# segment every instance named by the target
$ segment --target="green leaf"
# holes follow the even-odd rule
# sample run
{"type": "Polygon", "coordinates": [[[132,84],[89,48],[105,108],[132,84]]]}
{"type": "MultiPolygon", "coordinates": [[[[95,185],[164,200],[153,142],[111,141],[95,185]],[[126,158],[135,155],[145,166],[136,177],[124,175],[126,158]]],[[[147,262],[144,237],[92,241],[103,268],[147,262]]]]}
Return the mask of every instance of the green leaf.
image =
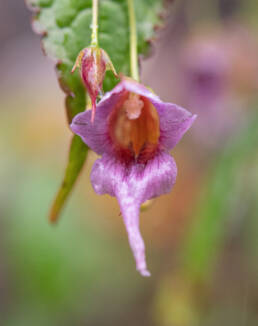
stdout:
{"type": "Polygon", "coordinates": [[[60,213],[79,175],[81,171],[87,156],[88,149],[83,142],[79,136],[74,135],[71,143],[69,156],[68,163],[65,173],[64,179],[55,199],[50,211],[50,222],[54,222],[57,220],[60,213]]]}
{"type": "MultiPolygon", "coordinates": [[[[66,102],[66,109],[68,124],[76,114],[84,110],[86,105],[86,93],[78,72],[71,74],[70,72],[78,54],[82,49],[90,45],[91,41],[91,30],[90,26],[92,17],[91,10],[92,0],[27,0],[28,5],[35,11],[33,23],[35,31],[43,36],[42,41],[44,50],[46,54],[57,62],[57,70],[60,86],[67,95],[66,102]]],[[[99,17],[99,44],[109,55],[117,71],[127,75],[129,74],[129,27],[127,5],[127,0],[100,0],[99,17]]],[[[138,47],[139,55],[145,55],[149,47],[149,41],[154,37],[154,27],[161,23],[161,21],[157,14],[161,12],[162,8],[162,0],[143,0],[139,1],[135,1],[138,37],[138,47]]],[[[78,142],[72,144],[70,151],[77,152],[77,158],[70,153],[64,184],[68,178],[74,181],[67,184],[65,190],[61,188],[57,197],[57,202],[54,203],[55,217],[56,218],[71,190],[75,181],[79,174],[83,165],[83,159],[86,160],[86,145],[78,142]],[[79,164],[74,164],[77,159],[79,164]],[[72,170],[75,165],[77,170],[72,170]],[[84,150],[81,149],[85,146],[84,150]]],[[[117,82],[111,72],[107,72],[103,87],[105,91],[110,90],[117,82]]]]}
{"type": "Polygon", "coordinates": [[[206,188],[207,190],[199,204],[193,224],[190,228],[182,254],[184,266],[188,276],[193,278],[198,281],[203,281],[210,277],[223,243],[229,222],[228,219],[236,214],[235,209],[240,207],[236,203],[236,201],[240,202],[242,206],[244,184],[243,180],[247,179],[247,168],[256,156],[258,144],[258,130],[257,126],[258,120],[258,115],[251,117],[248,124],[228,146],[227,145],[222,154],[215,163],[211,178],[207,184],[206,188]]]}
{"type": "MultiPolygon", "coordinates": [[[[33,24],[35,31],[43,35],[43,45],[45,53],[54,59],[67,65],[68,72],[70,71],[80,50],[90,45],[91,41],[91,0],[26,0],[32,8],[37,9],[33,24]]],[[[117,71],[125,74],[129,74],[129,28],[127,4],[127,0],[99,0],[99,44],[109,55],[114,64],[117,71]]],[[[149,47],[149,41],[153,39],[154,35],[154,27],[162,23],[158,15],[162,10],[162,0],[142,0],[140,1],[134,1],[135,5],[137,23],[138,39],[138,47],[139,55],[146,54],[149,47]]],[[[109,75],[106,79],[106,90],[114,86],[114,79],[109,75]]]]}

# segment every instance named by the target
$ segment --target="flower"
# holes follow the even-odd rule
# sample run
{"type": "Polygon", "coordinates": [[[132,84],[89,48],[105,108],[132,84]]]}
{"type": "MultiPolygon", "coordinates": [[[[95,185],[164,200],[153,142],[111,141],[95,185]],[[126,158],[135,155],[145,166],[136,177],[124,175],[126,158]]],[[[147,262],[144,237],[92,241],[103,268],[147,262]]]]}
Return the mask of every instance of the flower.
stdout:
{"type": "Polygon", "coordinates": [[[79,135],[86,144],[102,157],[95,162],[91,173],[91,182],[96,194],[108,194],[117,198],[128,234],[129,242],[135,258],[137,270],[144,276],[150,276],[145,259],[145,246],[139,230],[139,215],[141,204],[150,199],[166,193],[170,192],[175,182],[177,171],[176,163],[169,152],[179,141],[185,132],[189,129],[196,117],[186,110],[174,104],[162,102],[156,95],[139,83],[129,78],[123,78],[121,82],[98,103],[96,113],[94,127],[90,122],[91,111],[86,111],[77,115],[72,121],[71,128],[75,134],[79,135]]]}
{"type": "Polygon", "coordinates": [[[116,78],[118,78],[117,74],[113,65],[109,57],[106,52],[102,49],[94,46],[90,46],[82,50],[79,54],[73,67],[71,72],[73,73],[78,66],[80,69],[81,77],[91,99],[92,105],[92,113],[91,120],[93,123],[96,109],[96,100],[98,95],[102,93],[102,88],[103,82],[105,75],[106,70],[112,70],[116,78]]]}

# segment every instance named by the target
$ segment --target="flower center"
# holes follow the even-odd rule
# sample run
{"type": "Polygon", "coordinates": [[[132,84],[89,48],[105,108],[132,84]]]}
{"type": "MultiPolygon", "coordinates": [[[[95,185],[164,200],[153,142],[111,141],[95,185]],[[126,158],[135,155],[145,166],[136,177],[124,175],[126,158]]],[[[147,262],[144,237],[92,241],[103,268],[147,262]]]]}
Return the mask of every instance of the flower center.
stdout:
{"type": "Polygon", "coordinates": [[[154,156],[158,146],[158,142],[160,134],[159,117],[155,108],[147,98],[134,93],[125,92],[121,99],[110,115],[109,120],[109,127],[110,137],[116,152],[120,159],[129,162],[132,160],[136,160],[140,163],[145,163],[154,156]]]}

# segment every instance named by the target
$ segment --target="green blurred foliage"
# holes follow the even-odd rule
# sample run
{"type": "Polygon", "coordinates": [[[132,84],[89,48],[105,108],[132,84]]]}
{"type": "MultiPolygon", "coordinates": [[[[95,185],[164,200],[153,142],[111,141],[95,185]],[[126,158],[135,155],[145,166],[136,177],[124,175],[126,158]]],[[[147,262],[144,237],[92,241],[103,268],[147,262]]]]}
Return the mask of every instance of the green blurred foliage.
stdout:
{"type": "Polygon", "coordinates": [[[6,260],[6,269],[11,287],[9,288],[10,294],[14,299],[7,309],[1,315],[1,325],[75,325],[79,325],[84,319],[87,323],[96,320],[108,319],[107,325],[111,325],[121,319],[128,304],[134,299],[136,292],[140,297],[144,288],[144,281],[136,275],[130,272],[133,268],[133,261],[128,249],[126,238],[122,246],[99,226],[95,221],[90,202],[86,200],[87,211],[80,212],[81,203],[77,199],[77,204],[66,211],[62,223],[55,227],[50,227],[45,218],[48,204],[53,189],[56,185],[56,178],[51,170],[46,172],[40,167],[28,166],[26,170],[20,171],[19,180],[13,181],[16,187],[8,194],[15,199],[15,205],[11,205],[6,210],[5,218],[2,222],[6,231],[1,242],[8,253],[6,260]],[[114,304],[114,311],[109,305],[111,297],[114,304]],[[99,306],[103,307],[100,315],[98,310],[99,306]],[[128,281],[132,283],[128,288],[128,281]],[[11,308],[12,314],[8,313],[11,308]]]}
{"type": "Polygon", "coordinates": [[[174,272],[162,281],[155,303],[155,319],[162,325],[167,326],[171,325],[180,326],[215,325],[219,323],[223,325],[256,325],[258,321],[258,313],[256,304],[258,289],[257,275],[258,271],[258,244],[257,237],[258,233],[257,222],[258,159],[258,119],[257,110],[252,115],[248,117],[245,124],[238,132],[224,147],[220,155],[216,159],[207,176],[203,187],[203,191],[191,223],[188,226],[185,236],[185,242],[178,254],[178,265],[174,272]],[[230,263],[230,261],[225,264],[227,247],[231,241],[237,250],[239,250],[238,257],[230,263]],[[235,275],[229,275],[230,281],[219,278],[219,267],[224,265],[224,269],[229,269],[229,273],[235,273],[235,275]],[[245,266],[236,266],[242,262],[245,266]],[[234,267],[230,271],[231,263],[234,267]]]}
{"type": "MultiPolygon", "coordinates": [[[[194,224],[190,226],[190,230],[189,234],[186,238],[187,242],[183,254],[187,272],[190,277],[203,279],[207,276],[210,277],[210,272],[215,269],[213,264],[219,253],[229,226],[229,221],[232,214],[232,224],[237,218],[238,210],[251,205],[255,200],[255,195],[248,188],[244,182],[253,178],[251,173],[255,171],[248,169],[252,162],[257,162],[258,134],[258,116],[254,115],[250,119],[239,135],[234,139],[224,148],[221,156],[217,158],[214,164],[213,171],[209,176],[203,197],[194,219],[194,224]],[[245,191],[248,191],[248,196],[243,198],[245,191]],[[241,204],[239,201],[244,198],[241,204]]],[[[248,185],[258,188],[255,177],[248,185]]]]}

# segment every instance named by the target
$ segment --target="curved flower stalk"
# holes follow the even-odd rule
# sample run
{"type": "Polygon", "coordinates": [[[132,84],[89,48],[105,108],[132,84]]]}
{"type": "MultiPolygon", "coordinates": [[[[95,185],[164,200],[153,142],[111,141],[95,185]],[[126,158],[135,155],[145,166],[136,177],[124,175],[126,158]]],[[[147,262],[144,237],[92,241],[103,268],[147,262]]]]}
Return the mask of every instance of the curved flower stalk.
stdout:
{"type": "Polygon", "coordinates": [[[86,111],[77,115],[72,121],[71,128],[75,134],[79,135],[87,145],[102,157],[95,162],[91,174],[91,183],[97,194],[108,194],[116,197],[119,203],[128,235],[129,242],[135,258],[137,270],[144,276],[149,276],[145,258],[145,246],[139,230],[139,214],[141,205],[148,200],[171,191],[176,179],[177,169],[174,159],[170,156],[169,152],[179,141],[192,124],[196,117],[186,110],[174,104],[162,102],[159,98],[141,84],[129,78],[125,78],[111,91],[106,94],[97,106],[94,126],[91,122],[91,111],[86,111]]]}
{"type": "Polygon", "coordinates": [[[88,91],[91,102],[92,112],[91,121],[94,122],[95,113],[96,109],[96,101],[99,94],[102,94],[102,89],[103,83],[105,76],[106,70],[111,70],[116,78],[119,78],[114,67],[111,60],[108,55],[103,49],[98,46],[98,0],[92,0],[92,26],[91,45],[81,50],[77,57],[76,61],[72,69],[72,74],[78,67],[80,70],[81,78],[87,91],[88,91]]]}

